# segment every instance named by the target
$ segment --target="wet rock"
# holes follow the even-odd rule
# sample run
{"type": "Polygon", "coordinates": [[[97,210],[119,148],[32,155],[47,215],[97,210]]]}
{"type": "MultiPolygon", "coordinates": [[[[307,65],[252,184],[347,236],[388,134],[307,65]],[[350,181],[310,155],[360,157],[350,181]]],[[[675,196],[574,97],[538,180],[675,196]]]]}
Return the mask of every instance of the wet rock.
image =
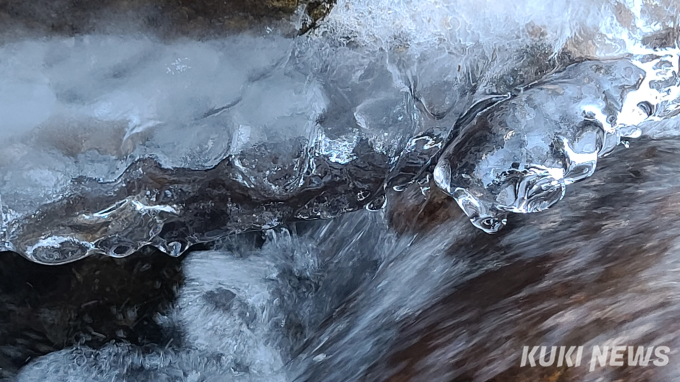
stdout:
{"type": "MultiPolygon", "coordinates": [[[[448,251],[451,257],[468,261],[469,266],[491,265],[484,272],[464,282],[442,285],[443,298],[430,302],[430,307],[404,321],[386,368],[377,363],[367,380],[386,380],[392,382],[420,381],[549,382],[603,380],[637,382],[673,380],[675,376],[671,369],[662,367],[597,367],[590,372],[592,346],[678,346],[677,304],[672,303],[677,292],[673,281],[677,276],[673,264],[677,263],[678,202],[677,155],[680,145],[677,140],[661,141],[637,141],[629,150],[621,150],[604,160],[589,187],[579,182],[564,203],[544,213],[524,215],[495,241],[477,232],[462,233],[448,251]],[[577,368],[554,364],[547,367],[520,367],[523,346],[584,346],[582,362],[577,368]],[[622,157],[637,158],[631,162],[618,159],[622,157]]],[[[410,219],[418,219],[419,210],[411,209],[410,219]]]]}

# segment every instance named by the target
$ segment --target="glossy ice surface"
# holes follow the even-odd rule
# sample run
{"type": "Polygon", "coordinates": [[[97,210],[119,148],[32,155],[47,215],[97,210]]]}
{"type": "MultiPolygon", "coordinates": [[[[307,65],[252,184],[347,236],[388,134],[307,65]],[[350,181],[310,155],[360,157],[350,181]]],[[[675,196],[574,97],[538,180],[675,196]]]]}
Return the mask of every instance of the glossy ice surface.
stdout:
{"type": "Polygon", "coordinates": [[[328,218],[362,208],[379,209],[385,205],[385,188],[401,189],[417,180],[425,189],[429,178],[456,200],[477,227],[492,233],[504,226],[508,214],[542,211],[563,197],[566,185],[592,175],[598,159],[625,138],[641,136],[646,127],[650,134],[669,134],[669,129],[653,131],[675,117],[678,100],[678,51],[675,45],[671,5],[649,8],[636,4],[565,3],[567,17],[559,7],[541,8],[530,2],[523,7],[489,5],[480,12],[472,2],[406,2],[384,14],[382,2],[339,2],[315,30],[295,38],[270,28],[259,34],[240,34],[198,41],[168,40],[132,33],[77,35],[71,37],[21,38],[1,45],[0,111],[2,115],[0,167],[1,246],[41,263],[59,265],[97,252],[120,258],[150,244],[176,257],[193,244],[212,241],[233,233],[271,228],[288,221],[328,218]],[[625,7],[627,18],[617,16],[625,7]]]}

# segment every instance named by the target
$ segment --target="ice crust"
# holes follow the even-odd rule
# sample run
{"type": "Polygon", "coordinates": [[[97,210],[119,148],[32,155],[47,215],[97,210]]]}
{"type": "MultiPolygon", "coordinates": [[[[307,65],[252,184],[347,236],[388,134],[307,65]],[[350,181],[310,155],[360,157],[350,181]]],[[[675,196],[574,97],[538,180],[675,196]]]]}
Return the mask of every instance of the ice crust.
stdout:
{"type": "Polygon", "coordinates": [[[161,41],[132,33],[17,40],[0,46],[0,81],[0,208],[2,212],[1,249],[17,251],[36,263],[58,264],[75,260],[96,252],[123,257],[148,244],[174,256],[183,253],[191,244],[215,240],[229,234],[271,228],[289,220],[328,218],[365,207],[379,210],[385,203],[385,187],[399,189],[433,175],[437,185],[454,197],[476,226],[493,233],[503,226],[508,212],[523,213],[544,210],[562,197],[566,185],[592,174],[598,157],[607,154],[623,137],[674,135],[678,96],[677,3],[665,0],[652,5],[643,2],[573,1],[543,2],[401,1],[340,0],[317,29],[296,38],[283,37],[275,31],[262,35],[240,35],[207,41],[161,41]]]}

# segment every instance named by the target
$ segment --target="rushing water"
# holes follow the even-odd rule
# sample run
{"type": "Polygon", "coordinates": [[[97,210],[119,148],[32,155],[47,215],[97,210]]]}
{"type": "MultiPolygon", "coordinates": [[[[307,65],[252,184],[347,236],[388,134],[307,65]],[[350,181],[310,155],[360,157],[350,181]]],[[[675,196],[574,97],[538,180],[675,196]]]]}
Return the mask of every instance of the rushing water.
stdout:
{"type": "MultiPolygon", "coordinates": [[[[35,264],[62,265],[93,256],[128,257],[149,246],[180,259],[184,282],[176,282],[174,296],[144,315],[160,334],[152,341],[133,341],[126,335],[96,332],[97,322],[88,322],[88,340],[49,338],[51,350],[28,353],[22,344],[0,345],[10,361],[0,358],[0,369],[20,380],[352,381],[356,380],[495,381],[549,378],[572,380],[670,380],[679,374],[671,367],[648,372],[600,370],[586,375],[560,369],[524,372],[515,368],[523,346],[541,343],[618,344],[646,340],[651,345],[676,345],[674,271],[676,162],[680,91],[677,4],[590,1],[509,4],[469,1],[339,1],[314,31],[293,37],[275,28],[198,40],[164,39],[130,31],[7,40],[0,47],[0,201],[2,250],[17,252],[35,264]],[[15,360],[45,354],[19,371],[15,360]]],[[[136,322],[137,307],[111,307],[125,321],[136,322]]],[[[54,332],[60,319],[52,310],[41,323],[54,332]]],[[[305,12],[299,11],[291,22],[300,28],[305,12]]],[[[8,303],[12,315],[28,314],[8,303]]],[[[160,286],[176,277],[167,271],[160,286]]]]}

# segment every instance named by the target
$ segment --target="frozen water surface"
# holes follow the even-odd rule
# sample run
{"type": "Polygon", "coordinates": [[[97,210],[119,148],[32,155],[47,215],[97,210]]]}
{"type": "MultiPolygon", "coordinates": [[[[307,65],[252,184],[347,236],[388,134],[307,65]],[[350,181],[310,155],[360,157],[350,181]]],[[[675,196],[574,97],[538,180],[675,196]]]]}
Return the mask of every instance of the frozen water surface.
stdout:
{"type": "Polygon", "coordinates": [[[432,173],[437,185],[453,196],[475,225],[491,233],[503,227],[508,212],[524,213],[543,210],[561,199],[568,184],[591,175],[599,157],[610,151],[622,137],[639,137],[646,122],[672,119],[676,115],[678,90],[678,55],[672,30],[674,8],[590,2],[564,5],[570,11],[528,3],[525,7],[487,4],[481,12],[471,2],[405,2],[396,8],[380,2],[339,2],[319,28],[299,38],[286,38],[273,31],[262,36],[238,35],[217,40],[163,42],[139,35],[80,35],[68,38],[24,39],[2,45],[2,138],[4,147],[0,160],[4,247],[39,263],[56,264],[72,261],[96,252],[123,257],[148,244],[177,256],[192,244],[214,240],[226,234],[273,227],[291,219],[327,218],[366,206],[375,209],[385,205],[384,187],[401,188],[432,173]]]}

